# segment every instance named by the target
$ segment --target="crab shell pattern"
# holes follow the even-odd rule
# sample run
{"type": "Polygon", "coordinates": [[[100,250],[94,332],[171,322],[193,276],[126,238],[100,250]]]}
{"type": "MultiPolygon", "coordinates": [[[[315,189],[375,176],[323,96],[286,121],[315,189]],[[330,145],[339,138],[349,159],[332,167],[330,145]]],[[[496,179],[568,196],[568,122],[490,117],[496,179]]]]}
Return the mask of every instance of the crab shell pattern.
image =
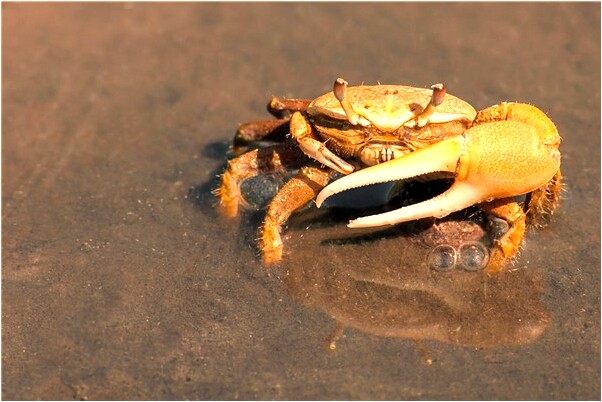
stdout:
{"type": "Polygon", "coordinates": [[[273,98],[267,108],[277,119],[246,123],[240,126],[234,140],[234,149],[262,140],[277,141],[276,145],[253,149],[230,160],[216,193],[219,199],[219,209],[224,216],[234,217],[245,202],[240,193],[240,184],[249,177],[267,173],[280,173],[298,168],[298,173],[281,188],[270,203],[260,233],[260,248],[265,265],[276,263],[282,259],[283,247],[281,236],[282,227],[292,213],[314,199],[318,208],[330,196],[350,189],[377,183],[400,181],[434,173],[446,175],[454,180],[447,191],[428,200],[376,215],[359,218],[348,223],[349,228],[364,228],[386,226],[430,217],[439,218],[475,205],[493,217],[508,222],[508,230],[496,240],[487,270],[493,272],[502,269],[518,252],[528,224],[539,226],[557,207],[561,188],[559,135],[555,126],[543,111],[528,104],[503,102],[477,112],[465,101],[448,94],[442,84],[433,85],[430,90],[398,85],[384,85],[347,87],[347,83],[340,78],[335,81],[333,91],[312,100],[273,98]],[[527,195],[524,205],[516,201],[516,196],[527,195]],[[337,172],[345,175],[328,184],[337,172]]]}

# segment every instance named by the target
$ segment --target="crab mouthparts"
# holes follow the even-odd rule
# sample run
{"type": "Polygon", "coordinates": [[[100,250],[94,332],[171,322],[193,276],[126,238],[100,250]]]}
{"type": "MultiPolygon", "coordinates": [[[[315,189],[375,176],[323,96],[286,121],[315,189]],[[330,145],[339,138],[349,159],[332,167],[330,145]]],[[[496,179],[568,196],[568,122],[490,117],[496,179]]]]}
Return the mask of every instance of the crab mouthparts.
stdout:
{"type": "Polygon", "coordinates": [[[430,217],[442,218],[453,212],[461,210],[482,201],[483,195],[479,189],[466,182],[458,179],[460,160],[465,158],[465,137],[461,135],[443,141],[428,147],[389,161],[363,169],[335,181],[326,187],[317,195],[316,202],[318,208],[329,197],[338,193],[351,189],[373,184],[410,179],[430,173],[441,172],[451,173],[457,177],[454,183],[448,190],[441,194],[422,202],[384,213],[360,218],[349,222],[348,227],[353,228],[364,228],[390,225],[430,217]]]}

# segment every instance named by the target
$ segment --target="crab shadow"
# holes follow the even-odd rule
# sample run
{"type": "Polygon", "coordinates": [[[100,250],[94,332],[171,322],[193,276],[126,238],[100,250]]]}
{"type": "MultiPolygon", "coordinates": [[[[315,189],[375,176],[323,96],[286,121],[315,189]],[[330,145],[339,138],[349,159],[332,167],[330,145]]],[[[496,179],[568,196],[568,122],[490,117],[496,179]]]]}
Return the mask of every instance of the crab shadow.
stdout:
{"type": "Polygon", "coordinates": [[[480,348],[521,345],[535,341],[550,324],[550,316],[540,297],[543,291],[538,269],[513,269],[490,275],[484,271],[488,257],[473,259],[478,254],[463,254],[462,250],[480,250],[462,246],[480,244],[490,253],[496,230],[482,211],[475,207],[437,220],[422,220],[370,231],[357,232],[346,227],[345,222],[359,213],[336,209],[319,215],[311,208],[291,220],[291,234],[285,243],[288,256],[281,264],[285,274],[280,276],[284,288],[291,297],[305,306],[320,310],[332,317],[334,321],[332,330],[325,329],[325,339],[328,350],[335,350],[338,339],[345,344],[343,335],[346,327],[383,337],[438,341],[443,343],[480,348]],[[453,265],[440,264],[450,249],[454,249],[453,265]]]}
{"type": "Polygon", "coordinates": [[[215,207],[217,203],[217,199],[214,193],[215,189],[220,185],[220,177],[224,170],[226,165],[226,156],[228,155],[230,146],[228,142],[214,142],[206,145],[199,153],[204,157],[208,159],[224,161],[210,173],[210,180],[190,186],[188,190],[188,201],[192,204],[201,212],[214,218],[217,217],[215,207]]]}
{"type": "Polygon", "coordinates": [[[371,208],[360,212],[341,208],[334,208],[323,211],[313,208],[309,208],[292,217],[288,228],[294,231],[331,228],[332,234],[327,234],[320,242],[320,246],[329,247],[366,244],[366,245],[391,239],[411,239],[433,247],[454,237],[459,240],[468,232],[478,230],[483,234],[479,241],[488,246],[492,244],[494,238],[499,237],[504,230],[488,220],[484,213],[474,206],[466,210],[454,213],[442,219],[423,219],[380,228],[350,229],[346,227],[346,223],[360,216],[364,216],[384,211],[380,209],[371,208]],[[446,230],[439,230],[443,226],[446,230]]]}
{"type": "Polygon", "coordinates": [[[231,220],[224,218],[218,213],[217,206],[219,201],[215,193],[220,184],[222,175],[227,165],[228,160],[233,156],[230,141],[225,141],[221,142],[212,142],[207,145],[198,153],[206,159],[217,160],[221,162],[209,175],[209,180],[191,185],[188,190],[187,197],[188,201],[192,204],[196,211],[213,221],[218,220],[222,221],[224,229],[228,229],[239,234],[239,241],[253,246],[257,235],[257,230],[263,219],[264,211],[260,210],[248,210],[243,212],[235,219],[231,220]]]}

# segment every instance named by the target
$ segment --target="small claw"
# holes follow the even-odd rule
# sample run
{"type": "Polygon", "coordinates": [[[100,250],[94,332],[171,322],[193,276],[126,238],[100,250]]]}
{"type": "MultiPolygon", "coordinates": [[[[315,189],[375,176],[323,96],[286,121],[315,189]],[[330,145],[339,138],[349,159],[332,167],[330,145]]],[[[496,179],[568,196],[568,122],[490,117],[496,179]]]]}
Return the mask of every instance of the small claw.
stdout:
{"type": "Polygon", "coordinates": [[[290,122],[290,132],[292,136],[298,143],[300,149],[308,156],[318,161],[324,165],[343,174],[349,174],[354,171],[354,167],[328,149],[325,144],[317,139],[309,122],[299,112],[295,112],[292,116],[290,122]]]}
{"type": "Polygon", "coordinates": [[[344,160],[331,151],[321,142],[311,138],[306,137],[299,141],[299,146],[305,154],[318,161],[324,165],[341,173],[347,175],[354,171],[354,166],[344,160]]]}

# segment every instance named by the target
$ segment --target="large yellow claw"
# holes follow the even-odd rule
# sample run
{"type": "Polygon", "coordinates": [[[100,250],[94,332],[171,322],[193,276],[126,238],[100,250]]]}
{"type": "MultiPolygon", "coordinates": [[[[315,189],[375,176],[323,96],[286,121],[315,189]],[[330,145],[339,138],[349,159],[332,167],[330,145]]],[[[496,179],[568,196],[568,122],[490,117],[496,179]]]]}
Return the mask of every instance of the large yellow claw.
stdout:
{"type": "Polygon", "coordinates": [[[315,201],[318,207],[330,196],[346,190],[376,183],[403,180],[434,172],[447,172],[455,177],[454,184],[444,193],[426,201],[381,214],[359,218],[350,222],[348,226],[352,228],[374,227],[395,224],[428,217],[440,218],[452,213],[483,202],[525,194],[542,187],[554,177],[560,168],[559,136],[555,126],[542,111],[530,105],[514,103],[501,103],[478,113],[472,126],[464,134],[447,139],[393,160],[357,171],[332,183],[321,191],[315,201]]]}

